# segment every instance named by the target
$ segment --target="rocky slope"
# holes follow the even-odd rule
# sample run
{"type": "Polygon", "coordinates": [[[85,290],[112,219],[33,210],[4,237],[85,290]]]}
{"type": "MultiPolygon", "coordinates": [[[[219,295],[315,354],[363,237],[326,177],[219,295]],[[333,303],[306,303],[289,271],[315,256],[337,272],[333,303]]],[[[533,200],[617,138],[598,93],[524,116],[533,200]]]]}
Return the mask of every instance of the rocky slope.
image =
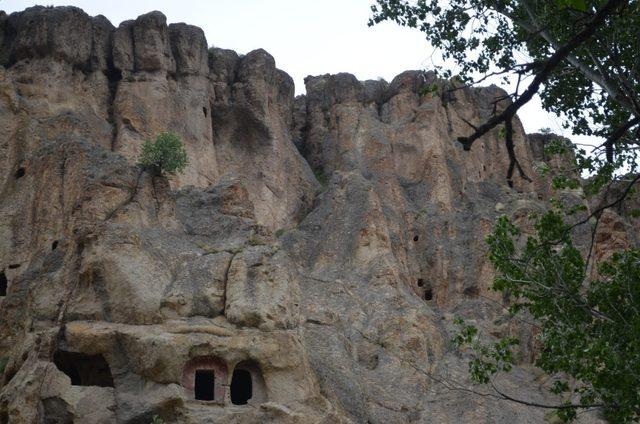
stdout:
{"type": "MultiPolygon", "coordinates": [[[[443,83],[427,72],[408,71],[391,81],[359,81],[349,73],[306,78],[306,96],[295,98],[292,80],[263,49],[243,55],[208,46],[201,29],[184,24],[167,24],[163,14],[155,11],[114,27],[102,16],[90,17],[77,8],[36,8],[0,16],[0,332],[0,423],[148,423],[157,415],[166,422],[277,423],[531,423],[543,422],[545,412],[467,392],[465,356],[450,347],[454,314],[474,321],[493,335],[514,334],[522,339],[522,366],[501,382],[505,389],[524,398],[552,401],[541,387],[546,383],[528,364],[535,353],[530,327],[496,322],[504,313],[502,300],[488,290],[493,274],[483,240],[497,216],[504,213],[524,222],[530,211],[544,209],[550,196],[561,195],[579,202],[579,193],[552,193],[533,168],[545,159],[542,136],[528,137],[516,123],[516,150],[532,181],[505,179],[508,157],[496,130],[464,152],[454,139],[491,114],[499,88],[461,89],[445,96],[425,92],[424,86],[443,83]],[[185,174],[169,180],[152,176],[135,166],[143,141],[169,130],[183,139],[190,162],[185,174]]],[[[599,256],[614,246],[638,242],[626,236],[632,223],[618,210],[600,228],[599,256]]],[[[575,234],[581,244],[589,241],[589,234],[575,234]]]]}

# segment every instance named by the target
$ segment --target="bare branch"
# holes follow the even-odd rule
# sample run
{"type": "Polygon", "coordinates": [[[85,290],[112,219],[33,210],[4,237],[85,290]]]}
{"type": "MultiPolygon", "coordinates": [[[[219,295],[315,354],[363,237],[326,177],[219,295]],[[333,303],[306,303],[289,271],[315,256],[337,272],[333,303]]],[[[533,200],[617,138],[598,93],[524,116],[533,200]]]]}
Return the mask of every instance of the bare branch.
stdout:
{"type": "Polygon", "coordinates": [[[571,409],[594,408],[600,408],[604,407],[604,404],[590,404],[586,405],[578,404],[572,404],[550,405],[527,401],[515,398],[501,391],[491,381],[491,385],[495,392],[499,394],[503,398],[510,401],[525,405],[530,406],[547,409],[571,409]]]}
{"type": "Polygon", "coordinates": [[[620,5],[625,4],[628,0],[609,0],[594,16],[589,22],[584,29],[562,46],[552,55],[548,59],[541,67],[534,79],[523,93],[500,114],[490,119],[478,128],[472,135],[465,137],[458,137],[458,141],[463,145],[464,150],[470,150],[474,141],[481,137],[500,123],[512,119],[520,108],[529,101],[538,91],[542,83],[548,79],[552,73],[569,55],[574,50],[590,38],[601,25],[603,25],[607,17],[617,9],[620,5]]]}
{"type": "Polygon", "coordinates": [[[595,210],[585,218],[581,220],[567,228],[567,231],[569,231],[576,227],[584,224],[588,222],[591,218],[599,215],[605,210],[616,206],[623,202],[624,200],[631,191],[632,187],[640,180],[640,174],[637,174],[631,181],[627,186],[621,195],[613,201],[600,207],[595,210]]]}
{"type": "Polygon", "coordinates": [[[604,145],[606,152],[606,158],[609,163],[613,162],[613,146],[619,139],[625,135],[627,131],[636,125],[640,124],[640,117],[635,117],[623,125],[612,132],[607,139],[603,145],[604,145]]]}
{"type": "Polygon", "coordinates": [[[523,170],[516,156],[514,148],[513,137],[513,133],[512,120],[511,118],[505,121],[505,131],[506,145],[510,162],[507,175],[507,181],[510,187],[514,186],[513,185],[512,176],[513,176],[514,166],[518,171],[520,176],[527,181],[530,182],[532,181],[526,174],[523,170]]]}

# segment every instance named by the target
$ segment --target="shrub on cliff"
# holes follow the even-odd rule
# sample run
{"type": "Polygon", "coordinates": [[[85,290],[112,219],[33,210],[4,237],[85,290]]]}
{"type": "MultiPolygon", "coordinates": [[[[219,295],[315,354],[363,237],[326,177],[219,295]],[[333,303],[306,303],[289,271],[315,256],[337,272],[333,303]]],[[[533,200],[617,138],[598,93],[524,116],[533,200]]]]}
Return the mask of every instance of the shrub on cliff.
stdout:
{"type": "Polygon", "coordinates": [[[172,133],[162,133],[156,137],[155,143],[148,139],[143,145],[138,164],[144,169],[148,170],[157,175],[172,174],[172,175],[179,174],[183,172],[188,163],[188,159],[186,151],[179,137],[172,133]]]}

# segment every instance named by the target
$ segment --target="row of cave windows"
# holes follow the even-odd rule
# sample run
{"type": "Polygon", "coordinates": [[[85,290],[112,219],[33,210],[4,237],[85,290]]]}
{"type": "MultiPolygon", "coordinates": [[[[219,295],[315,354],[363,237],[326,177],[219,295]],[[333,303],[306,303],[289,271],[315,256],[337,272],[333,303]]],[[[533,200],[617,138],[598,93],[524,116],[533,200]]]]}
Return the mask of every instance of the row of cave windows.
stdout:
{"type": "MultiPolygon", "coordinates": [[[[433,299],[433,291],[431,287],[424,287],[425,283],[423,279],[419,278],[417,282],[418,287],[425,289],[423,294],[424,300],[429,301],[433,299]]],[[[4,270],[0,271],[0,296],[6,296],[8,282],[4,270]]],[[[54,251],[57,246],[58,241],[55,241],[52,247],[54,251]]]]}
{"type": "MultiPolygon", "coordinates": [[[[420,278],[417,281],[418,288],[419,287],[423,289],[423,299],[426,301],[431,301],[433,298],[433,289],[429,286],[424,287],[426,286],[425,285],[424,279],[420,278]]],[[[419,237],[418,235],[414,235],[413,239],[414,243],[419,241],[419,237]]]]}
{"type": "MultiPolygon", "coordinates": [[[[425,282],[421,277],[417,282],[418,287],[423,288],[423,297],[425,301],[429,301],[433,299],[433,290],[430,286],[425,287],[425,282]]],[[[6,296],[7,286],[7,278],[3,269],[0,273],[0,296],[6,296]]],[[[54,250],[57,248],[59,242],[57,240],[52,243],[51,249],[54,250]]],[[[419,236],[415,235],[412,240],[416,243],[419,239],[419,236]]]]}
{"type": "MultiPolygon", "coordinates": [[[[253,382],[251,374],[248,370],[242,369],[235,369],[232,377],[232,381],[230,387],[230,396],[232,404],[237,405],[245,405],[253,398],[253,382]]],[[[199,369],[195,371],[194,397],[196,400],[207,401],[217,401],[222,399],[216,399],[215,386],[215,371],[207,369],[199,369]]]]}
{"type": "MultiPolygon", "coordinates": [[[[58,350],[54,354],[54,365],[71,379],[71,384],[75,386],[85,386],[114,387],[114,381],[108,364],[101,354],[93,355],[58,350]]],[[[233,405],[246,405],[254,396],[253,374],[247,369],[236,367],[233,373],[230,388],[230,397],[233,405]]],[[[223,401],[216,392],[216,380],[215,371],[211,369],[195,369],[194,381],[194,399],[202,401],[223,401]]]]}
{"type": "Polygon", "coordinates": [[[423,289],[423,297],[425,301],[429,301],[433,299],[433,291],[432,287],[428,286],[429,285],[425,286],[425,282],[424,279],[420,278],[417,281],[418,288],[419,287],[423,289]]]}
{"type": "MultiPolygon", "coordinates": [[[[433,289],[427,285],[425,288],[425,281],[421,278],[417,280],[417,286],[423,289],[423,297],[425,301],[429,301],[433,299],[433,289]]],[[[6,296],[7,286],[8,282],[4,270],[0,271],[0,296],[6,296]]],[[[51,249],[55,250],[59,243],[57,240],[52,243],[51,249]]],[[[413,239],[414,241],[418,241],[418,236],[416,235],[413,239]]],[[[16,267],[12,265],[9,268],[16,267]]]]}
{"type": "MultiPolygon", "coordinates": [[[[424,279],[418,279],[417,283],[418,287],[423,288],[423,297],[425,301],[431,301],[433,298],[433,289],[430,287],[425,287],[424,279]]],[[[7,288],[7,284],[8,282],[4,270],[0,272],[0,297],[6,296],[7,288]]],[[[55,241],[54,244],[58,244],[55,241]]]]}

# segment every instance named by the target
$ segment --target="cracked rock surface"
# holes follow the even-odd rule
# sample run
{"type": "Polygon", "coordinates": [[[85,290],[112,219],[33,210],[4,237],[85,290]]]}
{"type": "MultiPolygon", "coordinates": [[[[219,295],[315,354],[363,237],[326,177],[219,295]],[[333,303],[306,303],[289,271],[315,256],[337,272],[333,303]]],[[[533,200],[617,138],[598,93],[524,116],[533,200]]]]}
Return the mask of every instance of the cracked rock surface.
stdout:
{"type": "MultiPolygon", "coordinates": [[[[406,71],[391,81],[359,81],[349,74],[307,77],[305,95],[294,98],[293,81],[265,50],[243,54],[208,46],[202,29],[185,24],[168,24],[161,12],[152,12],[114,27],[103,16],[91,17],[75,7],[35,7],[9,15],[0,12],[0,247],[0,269],[8,287],[0,299],[0,423],[148,423],[157,415],[167,422],[192,423],[540,423],[546,412],[470,393],[464,354],[450,346],[454,315],[471,320],[493,337],[511,334],[521,339],[521,365],[500,382],[505,391],[538,402],[557,402],[543,388],[547,381],[530,365],[536,353],[531,327],[499,323],[505,313],[503,301],[488,289],[493,276],[483,240],[498,215],[505,214],[526,225],[529,212],[545,209],[552,195],[580,201],[580,191],[555,193],[533,167],[544,160],[545,135],[526,136],[519,121],[514,123],[516,152],[532,182],[516,177],[509,185],[505,178],[509,157],[496,129],[465,152],[454,140],[491,114],[500,88],[459,89],[443,96],[423,90],[427,84],[447,84],[426,72],[406,71]],[[185,174],[168,179],[152,176],[135,165],[143,142],[167,130],[181,136],[190,160],[185,174]],[[238,393],[242,374],[253,383],[247,404],[237,404],[238,393]]],[[[639,244],[629,229],[638,228],[638,220],[619,210],[608,212],[599,229],[595,255],[602,259],[613,248],[639,244]]],[[[575,232],[577,243],[586,247],[591,234],[575,232]]],[[[583,416],[582,422],[598,422],[597,417],[583,416]]]]}

